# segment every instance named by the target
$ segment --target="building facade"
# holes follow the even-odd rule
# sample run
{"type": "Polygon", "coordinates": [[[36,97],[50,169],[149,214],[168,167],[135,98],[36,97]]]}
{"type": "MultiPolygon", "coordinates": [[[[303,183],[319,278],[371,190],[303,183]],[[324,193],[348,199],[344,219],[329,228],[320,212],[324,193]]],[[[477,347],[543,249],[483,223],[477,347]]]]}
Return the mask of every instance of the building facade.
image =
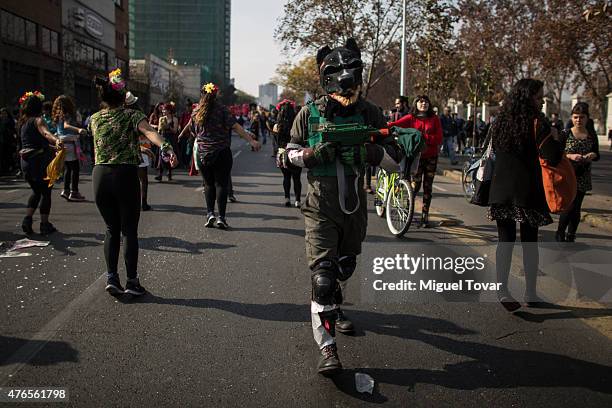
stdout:
{"type": "Polygon", "coordinates": [[[41,90],[49,101],[62,93],[74,97],[79,109],[93,109],[98,106],[97,95],[91,81],[95,75],[102,75],[118,66],[127,68],[129,55],[128,42],[128,0],[99,1],[95,0],[37,0],[35,8],[31,1],[3,0],[0,5],[0,105],[16,108],[18,99],[26,90],[41,90]]]}
{"type": "Polygon", "coordinates": [[[173,60],[179,65],[185,64],[199,66],[201,70],[201,82],[213,80],[222,86],[229,84],[230,72],[230,38],[231,0],[130,0],[129,9],[129,29],[130,59],[142,59],[149,53],[168,60],[173,60]]]}
{"type": "Polygon", "coordinates": [[[273,83],[268,83],[263,85],[259,85],[259,92],[258,101],[259,105],[267,109],[271,105],[276,105],[278,102],[278,86],[273,83]]]}
{"type": "Polygon", "coordinates": [[[49,99],[61,94],[63,89],[62,81],[63,63],[61,38],[62,24],[61,17],[62,9],[60,0],[46,0],[38,2],[35,8],[29,2],[17,0],[3,0],[0,4],[0,106],[8,106],[12,109],[17,107],[19,97],[27,90],[40,90],[49,99]]]}

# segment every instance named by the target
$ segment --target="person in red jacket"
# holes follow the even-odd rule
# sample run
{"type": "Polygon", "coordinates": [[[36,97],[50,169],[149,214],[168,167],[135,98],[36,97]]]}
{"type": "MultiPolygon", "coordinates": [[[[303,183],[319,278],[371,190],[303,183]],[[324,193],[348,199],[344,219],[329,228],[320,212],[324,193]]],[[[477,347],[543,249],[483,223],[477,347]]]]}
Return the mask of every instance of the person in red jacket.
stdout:
{"type": "Polygon", "coordinates": [[[439,149],[442,142],[442,129],[440,120],[433,110],[430,100],[427,95],[420,95],[415,98],[411,113],[394,122],[390,122],[388,126],[395,126],[405,128],[413,128],[419,130],[422,134],[426,143],[426,149],[421,153],[418,170],[413,180],[415,193],[419,193],[421,182],[423,185],[423,203],[421,221],[420,227],[429,228],[428,217],[429,208],[432,199],[433,183],[437,166],[439,149]]]}

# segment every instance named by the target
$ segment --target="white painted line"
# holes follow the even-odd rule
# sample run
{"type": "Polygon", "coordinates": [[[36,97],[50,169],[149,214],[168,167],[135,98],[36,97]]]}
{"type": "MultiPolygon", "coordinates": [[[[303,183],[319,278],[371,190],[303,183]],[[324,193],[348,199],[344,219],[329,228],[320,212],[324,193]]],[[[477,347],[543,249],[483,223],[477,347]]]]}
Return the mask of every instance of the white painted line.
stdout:
{"type": "Polygon", "coordinates": [[[443,192],[445,192],[449,191],[445,189],[434,184],[433,187],[433,188],[443,192]]]}
{"type": "Polygon", "coordinates": [[[7,193],[13,193],[21,191],[18,189],[13,189],[15,190],[9,190],[5,192],[7,193]]]}
{"type": "Polygon", "coordinates": [[[35,357],[57,333],[61,328],[72,316],[77,311],[83,311],[87,304],[91,303],[94,298],[105,295],[103,290],[106,273],[101,275],[75,299],[71,302],[39,331],[30,338],[27,342],[5,361],[0,369],[0,385],[5,386],[11,379],[19,371],[35,357]]]}
{"type": "Polygon", "coordinates": [[[240,155],[242,151],[239,151],[233,155],[234,160],[235,159],[240,155]]]}

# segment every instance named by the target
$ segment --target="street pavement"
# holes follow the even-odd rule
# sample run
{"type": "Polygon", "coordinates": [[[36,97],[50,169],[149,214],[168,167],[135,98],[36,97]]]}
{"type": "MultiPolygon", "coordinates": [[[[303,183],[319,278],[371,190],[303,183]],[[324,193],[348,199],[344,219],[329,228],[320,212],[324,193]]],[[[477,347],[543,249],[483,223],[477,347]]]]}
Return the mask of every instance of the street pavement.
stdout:
{"type": "MultiPolygon", "coordinates": [[[[303,220],[298,209],[284,207],[280,172],[274,166],[270,144],[256,154],[241,141],[235,140],[233,179],[238,202],[228,204],[229,231],[205,228],[201,180],[179,171],[172,182],[156,183],[151,175],[149,193],[153,211],[141,213],[139,269],[142,283],[151,293],[136,299],[127,296],[116,299],[104,293],[105,271],[102,249],[104,226],[93,202],[69,203],[59,198],[59,189],[54,190],[52,220],[60,231],[50,237],[50,247],[23,249],[32,257],[0,258],[0,386],[21,387],[53,386],[69,388],[70,406],[89,407],[128,406],[190,406],[348,407],[373,405],[427,407],[487,406],[504,407],[612,406],[612,310],[591,302],[577,302],[552,309],[524,309],[511,315],[495,303],[367,304],[360,301],[358,282],[350,285],[346,312],[359,328],[354,336],[338,335],[339,353],[346,370],[331,380],[316,373],[317,352],[311,333],[309,316],[310,276],[305,260],[303,220]],[[372,395],[356,392],[354,376],[358,372],[370,375],[376,384],[372,395]]],[[[410,229],[402,242],[391,237],[383,220],[375,217],[372,198],[366,246],[495,242],[495,225],[486,218],[485,209],[467,205],[457,181],[437,176],[432,207],[433,229],[410,229]]],[[[0,183],[0,240],[8,244],[23,237],[19,227],[29,190],[23,182],[0,183]]],[[[609,233],[583,224],[578,238],[587,246],[608,243],[609,233]]],[[[93,195],[90,175],[82,176],[81,191],[90,201],[93,195]]],[[[552,240],[554,225],[543,228],[542,239],[552,240]]]]}

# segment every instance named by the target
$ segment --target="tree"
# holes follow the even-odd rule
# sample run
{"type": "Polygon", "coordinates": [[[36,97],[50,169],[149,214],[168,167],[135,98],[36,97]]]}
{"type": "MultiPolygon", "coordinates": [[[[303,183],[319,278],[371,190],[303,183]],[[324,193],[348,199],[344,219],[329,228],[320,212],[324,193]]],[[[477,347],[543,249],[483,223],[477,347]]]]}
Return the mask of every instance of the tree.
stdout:
{"type": "Polygon", "coordinates": [[[295,64],[283,64],[277,68],[277,77],[272,81],[284,88],[283,94],[281,96],[301,103],[304,99],[307,93],[313,97],[315,97],[321,93],[317,63],[316,59],[313,55],[312,57],[307,57],[295,64]]]}
{"type": "MultiPolygon", "coordinates": [[[[396,54],[390,64],[385,64],[383,70],[379,65],[380,60],[393,45],[399,43],[401,36],[402,2],[393,0],[304,0],[288,3],[284,6],[284,14],[275,32],[275,38],[284,44],[285,51],[305,51],[313,55],[324,45],[343,45],[348,38],[355,38],[361,49],[365,66],[363,91],[366,96],[372,87],[383,77],[392,71],[388,70],[396,66],[400,56],[396,54]]],[[[408,22],[410,26],[407,31],[413,33],[423,19],[422,6],[423,0],[408,1],[408,22]]]]}

